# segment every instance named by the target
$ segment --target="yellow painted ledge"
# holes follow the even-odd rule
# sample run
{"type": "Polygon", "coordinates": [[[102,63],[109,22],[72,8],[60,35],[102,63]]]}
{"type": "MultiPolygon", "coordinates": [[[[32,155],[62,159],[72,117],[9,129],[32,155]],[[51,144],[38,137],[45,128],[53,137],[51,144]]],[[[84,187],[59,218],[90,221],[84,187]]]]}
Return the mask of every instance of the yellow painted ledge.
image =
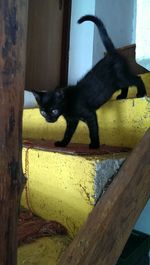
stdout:
{"type": "Polygon", "coordinates": [[[118,169],[123,160],[126,156],[126,154],[121,154],[91,157],[64,154],[30,148],[31,149],[23,148],[23,170],[28,180],[27,183],[27,188],[24,190],[21,204],[26,207],[30,207],[33,212],[47,220],[56,220],[65,226],[68,230],[71,237],[74,237],[92,209],[96,201],[102,192],[104,187],[108,180],[118,169]]]}
{"type": "MultiPolygon", "coordinates": [[[[105,144],[115,146],[133,147],[137,144],[144,134],[150,125],[150,98],[146,97],[144,98],[136,99],[129,99],[117,101],[112,100],[107,103],[100,108],[97,112],[101,144],[105,144]]],[[[47,139],[55,141],[62,139],[65,131],[66,125],[64,118],[60,117],[56,123],[47,123],[44,119],[40,114],[38,109],[25,109],[23,115],[23,139],[47,139]]],[[[76,131],[72,139],[72,143],[89,143],[89,134],[88,129],[85,123],[80,122],[76,131]]]]}
{"type": "Polygon", "coordinates": [[[37,240],[33,243],[27,244],[18,248],[18,259],[17,264],[20,265],[57,265],[58,263],[59,257],[69,244],[70,240],[65,236],[54,236],[56,237],[44,238],[37,240]]]}

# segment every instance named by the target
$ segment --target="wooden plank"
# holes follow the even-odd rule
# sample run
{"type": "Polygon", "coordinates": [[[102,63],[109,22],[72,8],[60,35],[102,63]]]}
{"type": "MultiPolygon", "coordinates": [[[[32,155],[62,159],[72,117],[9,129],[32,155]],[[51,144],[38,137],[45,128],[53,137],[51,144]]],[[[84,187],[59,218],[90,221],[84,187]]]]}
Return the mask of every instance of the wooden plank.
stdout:
{"type": "MultiPolygon", "coordinates": [[[[148,70],[141,66],[142,65],[137,64],[135,56],[136,52],[136,46],[135,44],[131,44],[131,45],[124,46],[122,47],[117,49],[120,54],[126,59],[126,63],[127,62],[129,67],[133,74],[137,75],[142,74],[149,72],[148,70]]],[[[104,56],[106,53],[107,52],[104,52],[104,56]]]]}
{"type": "Polygon", "coordinates": [[[136,45],[134,44],[130,44],[132,45],[125,46],[121,48],[118,49],[119,53],[124,57],[125,57],[126,60],[133,74],[134,73],[135,75],[147,73],[149,71],[140,65],[136,63],[135,52],[136,54],[136,45]]]}
{"type": "Polygon", "coordinates": [[[22,172],[22,119],[23,99],[24,83],[25,61],[26,32],[27,12],[27,0],[1,0],[0,3],[0,98],[1,102],[0,107],[0,265],[16,265],[17,241],[16,233],[17,231],[17,219],[20,195],[23,187],[24,179],[22,172]]]}
{"type": "Polygon", "coordinates": [[[70,36],[70,32],[71,14],[72,0],[65,0],[63,3],[64,7],[63,20],[62,37],[61,57],[60,75],[60,86],[64,87],[67,85],[68,81],[68,74],[69,56],[69,52],[70,36]]]}
{"type": "Polygon", "coordinates": [[[111,185],[97,204],[76,237],[60,260],[59,265],[115,265],[131,232],[132,229],[138,217],[150,196],[150,152],[149,154],[150,146],[150,128],[141,141],[125,162],[117,175],[111,185]]]}
{"type": "Polygon", "coordinates": [[[36,88],[36,90],[48,90],[52,89],[60,84],[60,73],[62,46],[63,17],[64,9],[64,5],[55,0],[43,0],[45,1],[37,0],[29,0],[29,15],[27,43],[27,54],[26,77],[26,89],[32,90],[36,88]]]}

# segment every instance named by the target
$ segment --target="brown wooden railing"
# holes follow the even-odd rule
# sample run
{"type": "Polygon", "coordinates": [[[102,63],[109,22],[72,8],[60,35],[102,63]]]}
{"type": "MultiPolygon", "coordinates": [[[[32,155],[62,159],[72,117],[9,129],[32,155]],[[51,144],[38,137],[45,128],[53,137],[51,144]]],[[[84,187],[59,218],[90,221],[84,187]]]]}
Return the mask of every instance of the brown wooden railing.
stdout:
{"type": "Polygon", "coordinates": [[[23,187],[24,179],[22,172],[22,121],[23,99],[24,85],[25,63],[26,32],[27,16],[27,6],[28,0],[0,0],[0,265],[16,265],[17,261],[17,220],[20,195],[23,187]]]}

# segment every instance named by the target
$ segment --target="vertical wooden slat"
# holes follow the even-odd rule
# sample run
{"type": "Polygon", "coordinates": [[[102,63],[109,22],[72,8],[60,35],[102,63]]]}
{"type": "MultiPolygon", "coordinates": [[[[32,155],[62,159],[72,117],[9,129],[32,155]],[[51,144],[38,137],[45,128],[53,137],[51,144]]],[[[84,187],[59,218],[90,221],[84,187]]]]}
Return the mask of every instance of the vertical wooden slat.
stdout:
{"type": "Polygon", "coordinates": [[[27,18],[27,0],[1,0],[0,3],[0,103],[0,179],[0,265],[15,265],[16,263],[17,235],[16,237],[18,209],[21,191],[23,187],[24,180],[22,172],[22,120],[23,98],[24,85],[25,67],[26,30],[27,18]]]}
{"type": "Polygon", "coordinates": [[[37,0],[30,0],[29,3],[28,25],[27,46],[26,85],[26,89],[33,90],[33,89],[46,90],[54,89],[60,82],[60,70],[61,56],[62,34],[63,14],[64,4],[60,10],[59,5],[59,0],[43,0],[45,1],[37,0]]]}
{"type": "Polygon", "coordinates": [[[61,57],[60,74],[60,86],[64,87],[65,86],[67,85],[68,81],[68,74],[69,56],[69,51],[70,31],[71,15],[71,11],[72,1],[70,0],[66,0],[62,3],[64,4],[63,19],[62,36],[62,42],[61,57]]]}

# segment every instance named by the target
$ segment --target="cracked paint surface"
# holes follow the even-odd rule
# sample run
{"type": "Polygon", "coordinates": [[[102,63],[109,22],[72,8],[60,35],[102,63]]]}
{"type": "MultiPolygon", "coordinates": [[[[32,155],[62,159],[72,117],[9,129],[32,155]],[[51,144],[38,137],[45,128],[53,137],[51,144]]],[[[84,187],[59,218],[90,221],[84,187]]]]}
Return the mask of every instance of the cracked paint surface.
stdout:
{"type": "Polygon", "coordinates": [[[115,155],[112,161],[112,154],[104,156],[87,156],[69,155],[30,148],[23,148],[23,158],[24,172],[27,178],[27,183],[22,198],[22,202],[23,206],[30,208],[33,212],[47,220],[56,220],[63,224],[68,230],[71,237],[74,237],[83,223],[84,223],[95,204],[97,198],[104,185],[104,178],[106,180],[113,174],[120,162],[117,162],[118,159],[123,159],[125,155],[121,154],[115,155]]]}
{"type": "Polygon", "coordinates": [[[26,187],[27,187],[27,195],[25,189],[22,198],[22,204],[27,207],[31,207],[34,212],[47,220],[56,220],[65,225],[69,229],[71,237],[75,235],[81,225],[86,219],[93,206],[94,202],[93,196],[94,192],[93,185],[93,180],[95,172],[94,162],[82,157],[61,154],[39,150],[29,149],[23,148],[23,160],[24,170],[28,179],[26,187]]]}

